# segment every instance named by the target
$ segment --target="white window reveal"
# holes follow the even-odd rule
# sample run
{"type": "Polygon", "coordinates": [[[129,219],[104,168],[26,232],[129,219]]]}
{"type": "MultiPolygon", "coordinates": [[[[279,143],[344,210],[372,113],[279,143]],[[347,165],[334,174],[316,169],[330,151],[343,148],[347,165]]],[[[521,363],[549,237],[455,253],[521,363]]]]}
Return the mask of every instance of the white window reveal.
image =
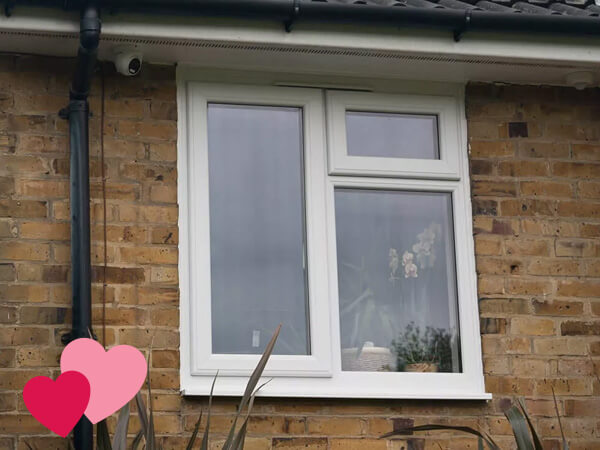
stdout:
{"type": "Polygon", "coordinates": [[[184,395],[207,395],[217,369],[220,375],[215,388],[216,395],[239,395],[274,329],[282,323],[281,334],[264,375],[275,379],[263,388],[260,395],[288,397],[442,398],[489,399],[484,391],[479,332],[466,155],[460,89],[444,95],[404,95],[285,87],[206,84],[188,80],[180,83],[179,193],[180,199],[181,385],[184,395]]]}

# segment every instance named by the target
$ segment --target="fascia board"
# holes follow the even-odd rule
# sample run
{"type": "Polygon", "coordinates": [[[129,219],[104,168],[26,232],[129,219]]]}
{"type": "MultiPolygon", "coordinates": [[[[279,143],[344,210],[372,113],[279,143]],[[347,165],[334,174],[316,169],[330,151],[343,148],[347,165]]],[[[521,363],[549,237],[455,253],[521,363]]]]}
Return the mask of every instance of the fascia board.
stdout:
{"type": "MultiPolygon", "coordinates": [[[[182,17],[163,17],[120,14],[103,18],[102,38],[105,42],[116,41],[127,41],[133,43],[137,40],[178,40],[188,42],[220,42],[234,44],[262,44],[317,48],[345,48],[355,50],[370,50],[419,55],[498,59],[506,62],[534,61],[544,64],[560,63],[597,65],[600,60],[600,38],[482,33],[466,33],[461,42],[455,42],[450,33],[438,31],[410,30],[354,26],[304,24],[299,22],[291,33],[285,32],[282,24],[270,22],[245,21],[229,19],[209,19],[182,17]]],[[[18,14],[10,17],[0,16],[0,34],[20,34],[23,39],[27,39],[27,33],[69,34],[78,33],[78,20],[73,14],[50,10],[20,9],[18,14]]]]}

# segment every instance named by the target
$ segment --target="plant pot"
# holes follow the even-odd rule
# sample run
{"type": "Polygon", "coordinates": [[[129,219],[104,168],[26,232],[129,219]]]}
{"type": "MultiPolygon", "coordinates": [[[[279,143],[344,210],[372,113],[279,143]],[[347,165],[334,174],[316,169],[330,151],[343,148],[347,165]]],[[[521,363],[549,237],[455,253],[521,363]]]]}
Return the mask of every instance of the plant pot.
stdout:
{"type": "Polygon", "coordinates": [[[404,371],[407,372],[438,372],[438,365],[434,363],[422,362],[421,363],[417,363],[409,364],[406,365],[404,371]]]}
{"type": "Polygon", "coordinates": [[[342,349],[342,370],[347,371],[389,372],[396,370],[396,359],[389,348],[385,347],[375,347],[372,342],[366,342],[362,348],[362,350],[356,347],[342,349]]]}

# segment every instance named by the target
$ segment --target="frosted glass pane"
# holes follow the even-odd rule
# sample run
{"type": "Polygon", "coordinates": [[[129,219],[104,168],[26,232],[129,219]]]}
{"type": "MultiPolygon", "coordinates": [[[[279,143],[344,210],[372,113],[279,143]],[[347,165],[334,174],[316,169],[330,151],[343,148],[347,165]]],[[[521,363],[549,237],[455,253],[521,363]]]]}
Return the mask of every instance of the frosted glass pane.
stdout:
{"type": "Polygon", "coordinates": [[[307,317],[307,298],[304,237],[302,109],[296,108],[209,104],[208,109],[209,182],[211,259],[212,351],[218,354],[260,354],[279,323],[284,324],[274,354],[310,354],[307,317]]]}
{"type": "Polygon", "coordinates": [[[390,113],[346,111],[347,155],[355,156],[401,158],[428,159],[439,159],[437,115],[417,115],[390,113]]]}
{"type": "Polygon", "coordinates": [[[452,202],[450,194],[337,188],[335,192],[335,202],[342,358],[342,369],[350,371],[421,371],[460,372],[460,365],[458,332],[456,280],[452,218],[452,202]]]}

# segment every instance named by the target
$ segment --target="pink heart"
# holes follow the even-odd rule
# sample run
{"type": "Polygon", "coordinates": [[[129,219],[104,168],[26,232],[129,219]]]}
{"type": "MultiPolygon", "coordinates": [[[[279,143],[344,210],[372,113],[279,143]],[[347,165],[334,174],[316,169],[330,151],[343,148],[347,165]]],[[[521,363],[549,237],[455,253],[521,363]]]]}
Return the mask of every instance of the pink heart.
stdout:
{"type": "Polygon", "coordinates": [[[66,437],[82,416],[88,404],[90,396],[90,384],[83,374],[73,371],[68,371],[61,374],[55,381],[45,376],[37,376],[29,380],[26,384],[23,391],[23,397],[26,407],[35,418],[44,426],[62,437],[66,437]]]}
{"type": "Polygon", "coordinates": [[[140,389],[144,382],[147,372],[147,365],[144,355],[134,347],[126,345],[116,346],[106,352],[98,342],[87,338],[80,338],[71,342],[63,351],[60,364],[62,372],[73,370],[82,373],[88,380],[91,387],[89,403],[84,413],[90,421],[94,424],[107,417],[119,409],[132,399],[140,389]]]}

